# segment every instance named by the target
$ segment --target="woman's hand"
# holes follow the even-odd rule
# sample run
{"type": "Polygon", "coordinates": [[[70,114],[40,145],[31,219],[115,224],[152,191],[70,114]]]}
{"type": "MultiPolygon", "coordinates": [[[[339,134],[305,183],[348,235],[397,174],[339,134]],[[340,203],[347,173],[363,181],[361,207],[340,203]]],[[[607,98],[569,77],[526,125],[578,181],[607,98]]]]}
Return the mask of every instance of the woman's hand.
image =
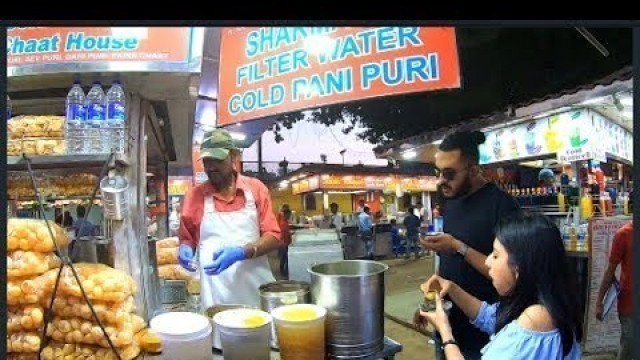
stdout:
{"type": "Polygon", "coordinates": [[[433,275],[432,277],[420,286],[421,290],[423,291],[424,295],[427,300],[433,300],[432,293],[429,292],[436,292],[441,298],[447,295],[453,286],[456,284],[437,275],[433,275]]]}
{"type": "MultiPolygon", "coordinates": [[[[442,338],[447,338],[452,336],[451,329],[447,313],[444,310],[441,296],[438,294],[436,294],[436,308],[435,312],[425,312],[420,310],[419,315],[424,319],[431,324],[441,334],[442,338]]],[[[420,324],[423,324],[422,320],[420,324]]]]}

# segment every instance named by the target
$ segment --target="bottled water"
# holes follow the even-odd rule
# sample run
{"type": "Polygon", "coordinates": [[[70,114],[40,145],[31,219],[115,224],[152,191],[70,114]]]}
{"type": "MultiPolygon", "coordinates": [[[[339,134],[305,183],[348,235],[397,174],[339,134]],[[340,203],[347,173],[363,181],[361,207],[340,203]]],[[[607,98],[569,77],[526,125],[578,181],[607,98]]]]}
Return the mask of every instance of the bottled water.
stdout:
{"type": "Polygon", "coordinates": [[[108,153],[113,151],[117,153],[123,153],[126,146],[125,137],[126,133],[125,129],[126,123],[126,104],[125,93],[119,81],[115,80],[106,95],[107,113],[106,117],[107,121],[106,133],[103,135],[103,139],[109,139],[104,144],[103,151],[108,153]]]}
{"type": "Polygon", "coordinates": [[[80,82],[76,81],[73,85],[68,94],[66,100],[66,116],[65,128],[66,150],[67,154],[78,154],[85,153],[86,151],[84,143],[86,119],[85,108],[85,95],[83,90],[81,87],[80,82]]]}
{"type": "Polygon", "coordinates": [[[92,84],[92,87],[86,97],[86,101],[87,107],[86,111],[87,117],[87,128],[85,140],[85,146],[89,153],[103,153],[103,140],[101,137],[103,132],[103,128],[106,128],[106,108],[105,95],[100,82],[97,81],[92,84]]]}

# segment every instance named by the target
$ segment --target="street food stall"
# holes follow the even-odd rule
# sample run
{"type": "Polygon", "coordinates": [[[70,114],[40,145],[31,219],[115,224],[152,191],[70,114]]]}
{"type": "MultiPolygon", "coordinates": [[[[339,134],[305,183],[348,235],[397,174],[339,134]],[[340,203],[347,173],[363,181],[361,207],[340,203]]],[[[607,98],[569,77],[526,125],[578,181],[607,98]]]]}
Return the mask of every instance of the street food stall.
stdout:
{"type": "Polygon", "coordinates": [[[400,227],[408,209],[415,206],[420,202],[429,204],[436,189],[436,179],[431,168],[405,169],[390,167],[366,166],[361,165],[351,166],[328,164],[317,164],[304,166],[282,177],[272,184],[272,196],[275,209],[279,209],[283,204],[288,204],[294,215],[294,225],[303,227],[330,228],[330,204],[335,203],[343,217],[343,225],[340,233],[346,259],[364,258],[364,246],[357,236],[356,218],[361,202],[370,208],[374,224],[375,256],[385,257],[392,254],[390,219],[396,219],[400,227]]]}
{"type": "MultiPolygon", "coordinates": [[[[525,211],[541,213],[554,218],[562,232],[566,250],[576,269],[581,296],[577,304],[584,315],[586,339],[582,344],[585,352],[608,351],[615,348],[619,332],[611,320],[605,325],[594,320],[595,299],[606,263],[613,233],[629,220],[632,212],[629,194],[632,190],[633,142],[633,80],[630,68],[626,68],[592,84],[513,107],[509,117],[495,115],[464,123],[458,129],[484,131],[486,142],[479,146],[480,160],[485,176],[514,197],[525,211]]],[[[410,149],[415,160],[433,163],[433,155],[438,144],[455,127],[439,130],[377,148],[378,157],[401,158],[410,149]]]]}
{"type": "Polygon", "coordinates": [[[8,191],[10,203],[8,229],[8,290],[10,322],[38,313],[46,315],[28,326],[10,328],[7,337],[9,359],[32,355],[47,359],[59,358],[60,354],[92,354],[98,358],[132,359],[142,352],[159,352],[160,340],[145,329],[149,320],[161,311],[158,271],[155,259],[155,242],[148,242],[148,218],[158,218],[160,231],[167,228],[167,164],[177,159],[173,139],[183,137],[182,129],[188,127],[196,103],[189,91],[200,72],[203,29],[190,28],[50,27],[10,27],[8,31],[8,97],[10,108],[7,168],[10,181],[8,191]],[[30,217],[22,211],[25,200],[32,202],[30,217]],[[64,221],[70,215],[78,225],[71,227],[64,221]],[[58,211],[63,215],[61,225],[55,224],[58,211]],[[34,236],[40,240],[39,245],[28,241],[34,236]],[[68,327],[70,321],[83,327],[68,327]],[[84,206],[84,214],[78,211],[80,205],[84,206]]]}
{"type": "Polygon", "coordinates": [[[383,221],[398,217],[398,214],[406,211],[408,207],[414,206],[424,198],[430,197],[436,189],[434,173],[431,168],[407,169],[388,167],[356,165],[316,164],[304,166],[283,176],[272,184],[272,195],[274,207],[278,208],[283,204],[288,204],[296,215],[319,216],[328,214],[330,203],[337,203],[339,211],[343,214],[345,225],[353,224],[353,214],[357,212],[361,200],[370,207],[372,215],[381,212],[383,221]]]}
{"type": "MultiPolygon", "coordinates": [[[[327,27],[219,28],[85,27],[79,28],[13,27],[8,29],[8,90],[11,109],[8,171],[17,177],[9,190],[17,202],[28,196],[35,199],[34,219],[11,218],[8,223],[8,298],[9,310],[8,359],[38,357],[46,359],[81,358],[90,354],[97,358],[127,360],[162,350],[163,360],[193,360],[220,358],[218,350],[211,354],[214,338],[219,335],[226,359],[244,351],[240,359],[265,359],[271,357],[269,344],[272,315],[257,309],[231,309],[214,313],[199,308],[199,283],[183,273],[177,262],[177,238],[168,238],[149,243],[147,220],[155,215],[167,230],[169,191],[168,177],[172,167],[195,166],[201,133],[213,127],[234,125],[238,141],[254,139],[256,134],[247,134],[250,119],[263,133],[276,115],[371,97],[461,87],[454,28],[386,27],[373,28],[327,27]],[[70,243],[82,247],[84,235],[74,239],[50,220],[44,205],[52,200],[68,201],[76,195],[88,199],[87,218],[92,219],[97,208],[101,209],[98,231],[113,252],[113,264],[74,262],[65,252],[70,243]],[[190,295],[188,304],[178,301],[185,287],[190,295]],[[180,305],[168,311],[166,305],[180,305]]],[[[347,261],[313,266],[309,298],[324,311],[295,313],[293,319],[315,327],[315,332],[305,332],[313,350],[308,356],[340,358],[392,358],[403,347],[384,335],[384,263],[347,261]],[[368,305],[358,309],[351,307],[353,301],[368,305]]],[[[288,340],[276,315],[272,313],[282,355],[301,342],[288,340]]],[[[204,180],[202,169],[194,168],[194,183],[204,180]]],[[[291,305],[290,291],[283,291],[283,300],[291,305]]],[[[88,222],[82,220],[78,234],[88,222]]]]}

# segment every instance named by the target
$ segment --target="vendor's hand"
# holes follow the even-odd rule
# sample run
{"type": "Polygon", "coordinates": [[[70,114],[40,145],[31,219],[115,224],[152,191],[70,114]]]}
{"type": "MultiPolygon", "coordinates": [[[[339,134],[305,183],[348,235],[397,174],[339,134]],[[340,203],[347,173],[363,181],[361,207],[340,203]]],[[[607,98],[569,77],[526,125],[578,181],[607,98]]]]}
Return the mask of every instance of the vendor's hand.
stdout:
{"type": "Polygon", "coordinates": [[[188,271],[195,272],[196,270],[192,263],[194,255],[194,252],[190,245],[182,244],[179,247],[178,259],[181,266],[188,271]]]}
{"type": "Polygon", "coordinates": [[[246,253],[244,248],[240,246],[235,246],[231,247],[225,247],[221,248],[214,252],[213,257],[213,263],[209,265],[203,267],[207,275],[218,275],[236,262],[241,261],[246,259],[246,253]]]}
{"type": "Polygon", "coordinates": [[[425,249],[435,251],[439,253],[455,253],[457,250],[459,241],[451,235],[446,233],[442,233],[444,234],[437,235],[421,236],[420,241],[421,244],[425,249]]]}
{"type": "Polygon", "coordinates": [[[447,315],[443,308],[442,299],[438,293],[435,300],[436,304],[436,308],[435,312],[429,312],[419,311],[421,317],[430,323],[440,333],[443,338],[447,337],[451,337],[451,328],[449,320],[447,315]]]}
{"type": "Polygon", "coordinates": [[[599,304],[597,305],[596,306],[596,316],[597,320],[602,321],[603,321],[603,317],[604,309],[603,304],[599,304]]]}
{"type": "Polygon", "coordinates": [[[443,278],[438,275],[434,275],[419,287],[421,288],[426,298],[429,291],[435,291],[441,298],[447,295],[451,289],[454,283],[449,280],[443,278]]]}

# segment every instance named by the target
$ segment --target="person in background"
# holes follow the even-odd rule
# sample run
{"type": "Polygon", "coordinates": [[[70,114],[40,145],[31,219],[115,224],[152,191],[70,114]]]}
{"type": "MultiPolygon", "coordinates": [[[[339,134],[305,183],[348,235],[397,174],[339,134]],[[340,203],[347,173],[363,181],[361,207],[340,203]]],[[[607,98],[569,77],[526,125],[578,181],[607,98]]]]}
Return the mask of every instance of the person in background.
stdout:
{"type": "MultiPolygon", "coordinates": [[[[485,135],[479,131],[469,132],[463,131],[450,134],[444,139],[435,155],[435,164],[439,174],[438,191],[442,198],[436,201],[441,205],[444,226],[442,235],[422,237],[421,243],[425,249],[438,252],[439,258],[439,275],[457,284],[465,291],[482,301],[494,304],[498,299],[498,294],[492,285],[485,262],[488,255],[492,253],[496,226],[500,218],[519,211],[519,206],[512,197],[484,178],[479,163],[479,145],[485,142],[485,135]]],[[[450,321],[453,333],[467,359],[480,359],[480,351],[489,341],[489,336],[474,327],[460,307],[454,305],[450,312],[450,321]]],[[[437,333],[434,339],[436,346],[436,360],[444,359],[444,353],[442,349],[442,340],[437,333]]]]}
{"type": "Polygon", "coordinates": [[[361,199],[358,202],[358,207],[356,211],[356,215],[357,217],[360,213],[364,212],[364,209],[366,205],[365,200],[361,199]]]}
{"type": "Polygon", "coordinates": [[[96,229],[95,225],[91,223],[88,219],[85,218],[86,214],[86,209],[83,205],[79,205],[76,210],[77,219],[74,222],[72,227],[74,231],[76,239],[79,239],[80,237],[97,235],[96,233],[96,229]]]}
{"type": "Polygon", "coordinates": [[[70,212],[71,211],[64,211],[63,216],[62,226],[65,228],[72,228],[74,220],[70,212]]]}
{"type": "Polygon", "coordinates": [[[405,257],[407,260],[410,256],[410,253],[413,251],[415,255],[415,260],[419,259],[419,254],[420,250],[418,246],[419,234],[419,228],[421,224],[420,219],[415,214],[414,208],[409,208],[404,218],[403,223],[406,229],[407,247],[405,257]]]}
{"type": "Polygon", "coordinates": [[[432,212],[432,214],[433,218],[440,217],[441,215],[440,205],[438,204],[436,204],[432,212]]]}
{"type": "Polygon", "coordinates": [[[633,349],[633,274],[632,270],[633,262],[633,222],[629,222],[619,229],[614,235],[608,265],[603,276],[596,303],[596,318],[602,322],[604,314],[604,308],[603,301],[608,289],[610,288],[615,278],[615,273],[618,266],[621,266],[620,287],[620,292],[618,296],[618,312],[621,328],[620,346],[617,355],[617,360],[631,360],[633,349]]]}
{"type": "Polygon", "coordinates": [[[358,215],[358,219],[357,223],[358,227],[358,234],[364,243],[366,256],[370,260],[374,260],[373,228],[373,223],[372,218],[370,213],[370,209],[368,206],[364,206],[363,211],[358,215]]]}
{"type": "Polygon", "coordinates": [[[414,319],[416,326],[423,327],[425,319],[436,328],[443,340],[442,344],[447,360],[470,359],[462,350],[464,343],[452,331],[448,316],[443,309],[442,297],[448,295],[474,326],[492,336],[491,340],[481,351],[481,358],[488,360],[503,360],[520,359],[524,360],[553,359],[577,360],[581,358],[579,343],[582,339],[582,320],[575,304],[577,296],[577,277],[567,268],[567,258],[560,231],[550,218],[540,215],[527,215],[522,213],[501,218],[497,227],[491,255],[485,261],[492,283],[500,297],[496,302],[483,301],[465,291],[456,283],[438,275],[433,276],[420,287],[427,298],[430,291],[435,291],[436,312],[420,312],[420,316],[414,319]]]}
{"type": "Polygon", "coordinates": [[[401,243],[402,239],[400,235],[400,230],[398,226],[397,227],[397,222],[395,218],[390,221],[391,227],[392,250],[392,251],[395,257],[399,257],[402,253],[401,248],[401,243]]]}
{"type": "Polygon", "coordinates": [[[290,224],[292,213],[288,205],[284,204],[278,216],[278,223],[280,228],[281,234],[281,240],[283,244],[278,248],[280,274],[287,279],[289,275],[288,262],[288,248],[292,241],[292,234],[290,224]]]}
{"type": "Polygon", "coordinates": [[[208,181],[189,190],[184,199],[180,219],[179,242],[179,263],[188,271],[200,270],[201,294],[202,305],[204,309],[221,304],[241,304],[260,307],[260,297],[257,290],[261,285],[276,281],[266,255],[282,246],[280,228],[274,212],[268,188],[258,179],[242,175],[237,168],[241,154],[229,132],[223,129],[216,129],[205,134],[200,149],[201,157],[208,181]],[[197,250],[198,259],[194,259],[197,250]]]}
{"type": "Polygon", "coordinates": [[[56,207],[54,210],[54,220],[56,224],[61,225],[62,225],[63,221],[63,213],[61,208],[56,207]]]}
{"type": "Polygon", "coordinates": [[[334,228],[340,233],[344,225],[342,213],[338,212],[339,208],[338,204],[334,202],[330,204],[331,220],[331,228],[334,228]]]}
{"type": "Polygon", "coordinates": [[[72,228],[73,224],[73,219],[70,212],[68,211],[62,211],[62,208],[55,208],[55,223],[59,225],[64,228],[72,228]]]}
{"type": "Polygon", "coordinates": [[[413,211],[415,216],[421,221],[424,221],[424,214],[425,216],[424,208],[421,202],[417,202],[417,203],[413,211]]]}

